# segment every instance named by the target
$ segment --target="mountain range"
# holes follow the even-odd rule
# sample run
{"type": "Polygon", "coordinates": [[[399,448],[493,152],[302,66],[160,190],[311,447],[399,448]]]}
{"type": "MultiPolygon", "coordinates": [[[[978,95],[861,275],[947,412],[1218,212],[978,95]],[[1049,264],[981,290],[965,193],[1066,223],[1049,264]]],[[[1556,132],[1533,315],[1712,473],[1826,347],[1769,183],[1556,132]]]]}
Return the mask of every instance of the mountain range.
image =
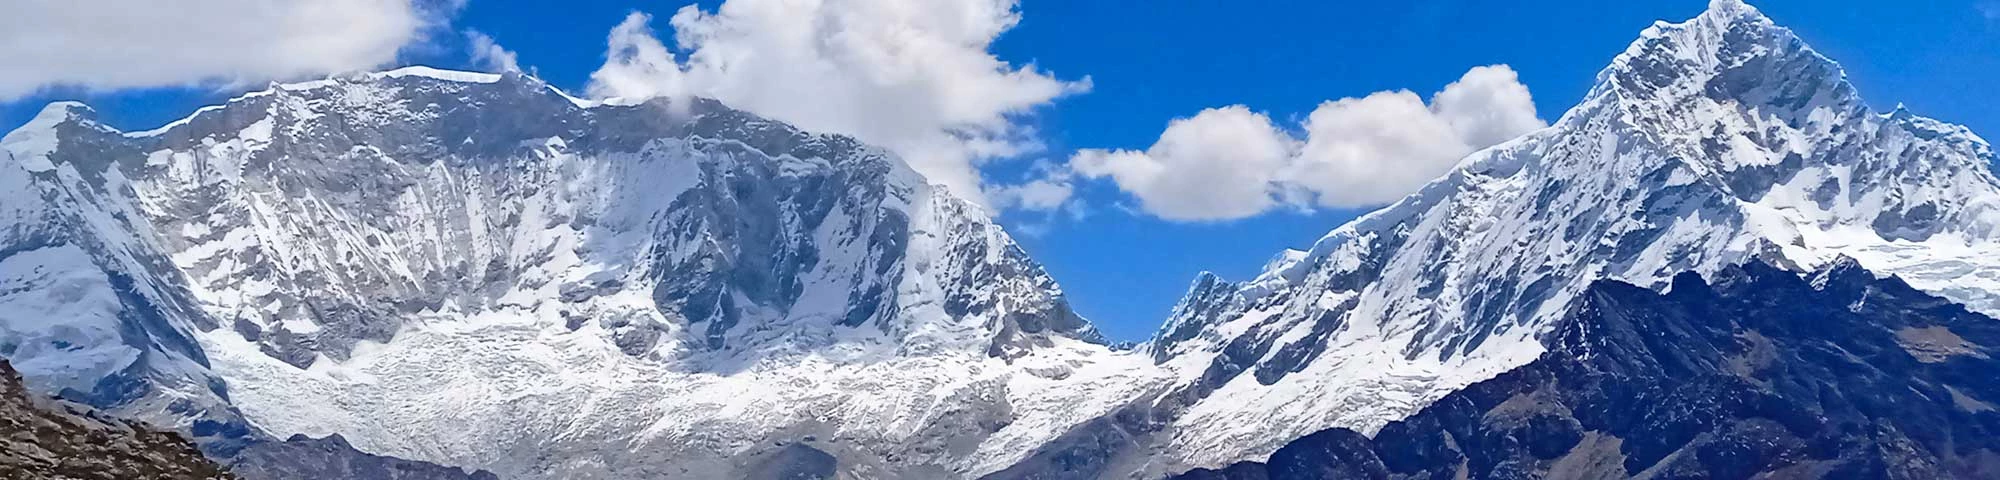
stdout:
{"type": "Polygon", "coordinates": [[[1992,430],[1993,409],[1911,412],[1971,422],[1972,431],[1863,442],[1824,429],[1909,424],[1850,407],[1834,424],[1784,425],[1797,445],[1738,455],[1744,441],[1642,442],[1634,427],[1720,435],[1681,423],[1638,424],[1599,417],[1657,397],[1590,391],[1590,384],[1658,389],[1667,378],[1701,378],[1715,388],[1659,404],[1729,420],[1727,435],[1760,435],[1779,414],[1704,403],[1754,393],[1824,414],[1840,405],[1802,398],[1800,383],[1841,380],[1820,349],[1826,342],[1908,354],[1837,390],[1843,395],[1949,394],[1960,407],[1999,403],[1993,383],[1957,378],[1986,361],[1986,321],[2000,312],[2000,189],[1989,144],[1964,128],[1864,102],[1836,64],[1747,4],[1718,0],[1694,20],[1652,25],[1601,73],[1587,97],[1547,128],[1476,153],[1417,193],[1328,233],[1309,249],[1282,252],[1253,280],[1200,276],[1155,336],[1136,346],[1113,346],[1071,308],[1061,287],[978,206],[928,182],[891,153],[841,136],[810,133],[703,98],[577,99],[531,76],[410,68],[270,86],[151,131],[125,132],[102,123],[87,105],[60,102],[0,141],[0,344],[31,388],[186,435],[245,478],[374,478],[391,469],[418,478],[1152,478],[1184,473],[1242,478],[1319,478],[1342,475],[1493,478],[1628,475],[1743,477],[1795,465],[1825,477],[1869,465],[1849,448],[1960,448],[1959,453],[1870,457],[1930,463],[1893,471],[1968,476],[1994,471],[1992,445],[1950,441],[1992,430]],[[1798,311],[1832,314],[1838,331],[1813,332],[1798,311]],[[1775,318],[1771,295],[1809,306],[1775,318]],[[1502,440],[1436,442],[1441,430],[1502,440]],[[1476,421],[1501,410],[1523,423],[1476,421]]]}

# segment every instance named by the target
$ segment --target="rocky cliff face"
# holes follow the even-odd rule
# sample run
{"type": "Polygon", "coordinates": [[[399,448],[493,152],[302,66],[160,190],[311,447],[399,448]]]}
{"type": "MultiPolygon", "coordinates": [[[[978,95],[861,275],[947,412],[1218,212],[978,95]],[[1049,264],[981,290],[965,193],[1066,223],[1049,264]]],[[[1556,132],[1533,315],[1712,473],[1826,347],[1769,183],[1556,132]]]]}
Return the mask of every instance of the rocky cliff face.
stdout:
{"type": "Polygon", "coordinates": [[[22,480],[89,479],[117,480],[130,479],[219,480],[236,478],[201,454],[191,442],[170,432],[158,431],[147,425],[121,421],[85,406],[41,396],[31,392],[23,385],[21,376],[8,361],[0,360],[0,431],[7,432],[0,436],[0,477],[22,480]]]}
{"type": "Polygon", "coordinates": [[[1549,349],[1535,362],[1447,396],[1416,415],[1387,425],[1371,439],[1348,429],[1323,431],[1289,443],[1264,464],[1244,464],[1183,474],[1183,479],[1482,478],[1893,478],[1897,479],[1990,478],[2000,474],[2000,385],[1992,374],[2000,347],[2000,322],[1912,288],[1897,278],[1880,279],[1845,259],[1807,277],[1760,263],[1722,270],[1706,281],[1693,273],[1677,276],[1665,294],[1623,283],[1601,282],[1588,289],[1547,338],[1549,349]]]}

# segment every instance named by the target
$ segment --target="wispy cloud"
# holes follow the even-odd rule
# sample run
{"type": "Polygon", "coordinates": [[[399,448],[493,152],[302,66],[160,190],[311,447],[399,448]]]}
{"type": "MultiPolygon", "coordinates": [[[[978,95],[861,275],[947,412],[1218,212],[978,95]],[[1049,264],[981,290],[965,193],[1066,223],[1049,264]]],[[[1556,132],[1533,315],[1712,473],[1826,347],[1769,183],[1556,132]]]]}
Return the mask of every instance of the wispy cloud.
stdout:
{"type": "Polygon", "coordinates": [[[501,46],[490,36],[480,31],[469,29],[463,32],[467,40],[471,58],[476,65],[494,72],[521,72],[518,62],[518,57],[516,53],[501,46]]]}

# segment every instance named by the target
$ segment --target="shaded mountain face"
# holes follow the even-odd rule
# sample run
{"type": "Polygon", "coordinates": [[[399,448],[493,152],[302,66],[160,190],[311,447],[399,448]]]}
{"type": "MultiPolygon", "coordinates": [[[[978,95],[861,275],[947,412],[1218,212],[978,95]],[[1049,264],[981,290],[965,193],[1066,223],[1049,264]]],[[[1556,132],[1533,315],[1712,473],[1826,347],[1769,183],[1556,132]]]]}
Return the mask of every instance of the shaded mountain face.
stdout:
{"type": "MultiPolygon", "coordinates": [[[[1145,383],[1146,365],[1111,353],[1088,323],[1071,311],[1059,287],[980,208],[933,187],[888,153],[843,137],[810,134],[698,98],[610,104],[577,101],[532,78],[418,68],[272,86],[150,132],[123,132],[98,122],[85,105],[55,104],[0,146],[0,354],[19,362],[37,390],[74,392],[92,403],[191,432],[224,457],[283,448],[274,438],[341,434],[336,447],[492,470],[508,477],[729,476],[803,438],[821,438],[844,472],[949,472],[1009,461],[1019,448],[1102,410],[1145,383]]],[[[320,462],[337,467],[370,462],[365,456],[320,462]]]]}
{"type": "Polygon", "coordinates": [[[498,476],[483,470],[468,471],[462,468],[443,466],[431,463],[370,454],[357,450],[337,434],[322,438],[295,435],[283,441],[266,441],[256,442],[229,456],[229,468],[234,475],[244,479],[397,480],[499,480],[498,476]]]}
{"type": "Polygon", "coordinates": [[[117,480],[129,479],[216,480],[236,478],[203,456],[191,442],[170,432],[156,431],[147,425],[117,420],[88,407],[43,397],[30,391],[23,385],[21,376],[8,361],[0,360],[0,432],[7,432],[0,436],[0,477],[19,480],[90,479],[117,480]]]}
{"type": "Polygon", "coordinates": [[[1758,262],[1719,271],[1708,282],[1692,273],[1675,277],[1667,294],[1613,281],[1599,282],[1586,291],[1547,339],[1549,349],[1536,362],[1446,396],[1412,417],[1385,425],[1372,439],[1346,429],[1323,431],[1289,443],[1264,463],[1185,473],[1181,479],[1701,478],[1873,478],[1894,479],[1993,478],[2000,473],[2000,364],[2000,322],[1920,291],[1895,278],[1880,279],[1845,259],[1807,277],[1758,262]]]}
{"type": "Polygon", "coordinates": [[[1533,361],[1545,350],[1540,340],[1597,279],[1610,279],[1658,290],[1682,272],[1710,273],[1757,258],[1807,271],[1845,255],[1876,271],[1898,275],[1917,288],[1995,315],[2000,308],[2000,183],[1989,169],[1992,148],[1967,130],[1901,111],[1875,112],[1858,96],[1837,65],[1754,9],[1734,0],[1718,0],[1697,19],[1653,25],[1603,72],[1587,98],[1548,128],[1478,153],[1416,194],[1335,230],[1307,251],[1282,253],[1260,277],[1236,283],[1209,276],[1199,279],[1145,352],[1177,379],[1175,388],[1143,398],[1041,450],[1020,475],[1084,479],[1108,472],[1141,471],[1164,473],[1267,456],[1290,439],[1337,426],[1369,433],[1461,388],[1533,361]]]}

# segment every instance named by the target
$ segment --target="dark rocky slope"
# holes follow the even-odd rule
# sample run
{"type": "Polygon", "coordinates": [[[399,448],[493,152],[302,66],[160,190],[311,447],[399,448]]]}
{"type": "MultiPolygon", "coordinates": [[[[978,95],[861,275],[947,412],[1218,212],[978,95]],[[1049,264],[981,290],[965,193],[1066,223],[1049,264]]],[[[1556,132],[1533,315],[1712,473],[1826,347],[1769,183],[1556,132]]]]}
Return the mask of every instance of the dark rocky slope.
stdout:
{"type": "Polygon", "coordinates": [[[1371,440],[1350,430],[1327,430],[1289,443],[1265,464],[1247,463],[1184,474],[1181,479],[1420,479],[1627,478],[1682,479],[1813,478],[1874,479],[2000,478],[2000,362],[1992,358],[2000,344],[2000,322],[1915,290],[1897,278],[1879,279],[1850,262],[1840,262],[1806,278],[1759,262],[1725,270],[1709,282],[1689,273],[1677,277],[1666,295],[1614,281],[1594,284],[1545,340],[1550,350],[1532,364],[1450,395],[1412,417],[1389,425],[1371,440]]]}
{"type": "Polygon", "coordinates": [[[233,478],[220,466],[209,461],[187,440],[174,434],[156,431],[147,426],[112,419],[94,410],[73,403],[37,397],[26,389],[18,372],[6,360],[0,360],[0,478],[13,480],[62,479],[84,480],[181,479],[222,479],[233,478]]]}
{"type": "Polygon", "coordinates": [[[270,479],[377,480],[498,480],[498,476],[483,470],[468,471],[461,468],[371,454],[356,449],[339,435],[322,438],[295,436],[282,442],[270,441],[253,443],[230,459],[232,468],[246,480],[270,479]]]}

